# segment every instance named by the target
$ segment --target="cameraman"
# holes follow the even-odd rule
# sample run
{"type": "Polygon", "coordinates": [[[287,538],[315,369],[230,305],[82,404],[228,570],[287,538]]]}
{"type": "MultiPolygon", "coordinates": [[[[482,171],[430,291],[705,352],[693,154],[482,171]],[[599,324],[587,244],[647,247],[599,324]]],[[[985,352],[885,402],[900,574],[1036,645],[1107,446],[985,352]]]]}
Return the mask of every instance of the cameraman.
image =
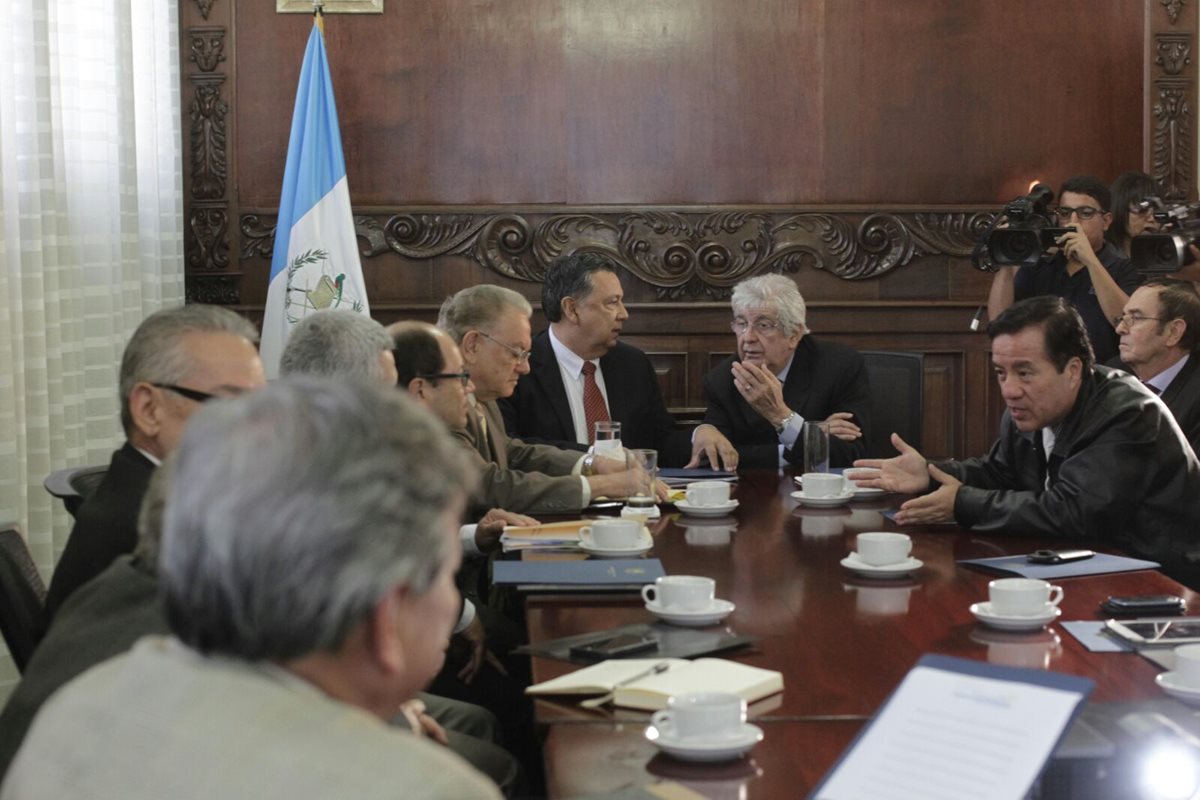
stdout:
{"type": "Polygon", "coordinates": [[[1119,339],[1111,320],[1121,315],[1131,292],[1139,285],[1140,279],[1130,260],[1113,244],[1105,240],[1104,235],[1112,220],[1110,191],[1105,184],[1092,176],[1075,176],[1066,181],[1061,188],[1055,222],[1060,226],[1077,228],[1058,239],[1059,249],[1047,253],[1035,266],[1000,266],[993,280],[988,299],[988,318],[995,319],[1015,301],[1041,295],[1054,295],[1062,298],[1075,307],[1083,319],[1098,362],[1104,363],[1118,354],[1119,339]]]}

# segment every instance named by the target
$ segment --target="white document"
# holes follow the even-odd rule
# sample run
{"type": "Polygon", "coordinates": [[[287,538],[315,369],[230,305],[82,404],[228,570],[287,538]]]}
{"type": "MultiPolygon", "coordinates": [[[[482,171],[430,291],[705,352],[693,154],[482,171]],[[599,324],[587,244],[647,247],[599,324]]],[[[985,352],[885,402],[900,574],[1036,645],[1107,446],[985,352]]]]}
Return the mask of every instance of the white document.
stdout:
{"type": "Polygon", "coordinates": [[[826,780],[815,797],[822,800],[1020,800],[1026,796],[1085,693],[1010,680],[1002,680],[918,665],[907,675],[883,711],[826,780]]]}

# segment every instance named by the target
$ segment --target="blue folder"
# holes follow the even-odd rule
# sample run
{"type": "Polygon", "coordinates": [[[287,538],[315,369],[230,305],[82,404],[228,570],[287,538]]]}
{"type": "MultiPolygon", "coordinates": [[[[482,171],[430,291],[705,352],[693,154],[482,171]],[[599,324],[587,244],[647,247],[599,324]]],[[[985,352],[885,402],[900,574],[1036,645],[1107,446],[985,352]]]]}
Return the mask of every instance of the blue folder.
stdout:
{"type": "Polygon", "coordinates": [[[522,591],[553,591],[576,592],[611,591],[639,591],[643,585],[652,583],[665,574],[659,559],[592,559],[588,560],[556,560],[496,561],[493,566],[493,582],[498,585],[513,585],[522,591]]]}
{"type": "Polygon", "coordinates": [[[959,564],[973,566],[1028,578],[1045,580],[1160,568],[1160,564],[1156,562],[1109,554],[1096,553],[1090,558],[1058,564],[1037,564],[1029,562],[1024,554],[1020,555],[975,559],[959,560],[959,564]]]}

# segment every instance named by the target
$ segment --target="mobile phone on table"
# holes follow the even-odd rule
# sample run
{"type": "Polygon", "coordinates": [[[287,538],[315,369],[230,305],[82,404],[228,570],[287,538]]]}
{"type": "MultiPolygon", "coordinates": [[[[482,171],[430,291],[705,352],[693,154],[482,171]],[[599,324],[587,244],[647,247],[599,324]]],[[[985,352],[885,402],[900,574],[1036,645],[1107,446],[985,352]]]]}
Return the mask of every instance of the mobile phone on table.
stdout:
{"type": "Polygon", "coordinates": [[[1027,559],[1030,563],[1039,564],[1060,564],[1087,559],[1094,556],[1094,551],[1085,549],[1066,549],[1062,550],[1042,549],[1028,554],[1027,559]]]}
{"type": "Polygon", "coordinates": [[[1182,597],[1173,595],[1139,595],[1137,596],[1110,596],[1100,604],[1101,609],[1107,613],[1115,615],[1131,615],[1154,616],[1180,614],[1186,610],[1186,602],[1182,597]]]}
{"type": "Polygon", "coordinates": [[[601,659],[618,658],[656,648],[658,644],[658,638],[651,634],[621,634],[611,638],[571,647],[570,652],[571,656],[593,659],[601,659]]]}

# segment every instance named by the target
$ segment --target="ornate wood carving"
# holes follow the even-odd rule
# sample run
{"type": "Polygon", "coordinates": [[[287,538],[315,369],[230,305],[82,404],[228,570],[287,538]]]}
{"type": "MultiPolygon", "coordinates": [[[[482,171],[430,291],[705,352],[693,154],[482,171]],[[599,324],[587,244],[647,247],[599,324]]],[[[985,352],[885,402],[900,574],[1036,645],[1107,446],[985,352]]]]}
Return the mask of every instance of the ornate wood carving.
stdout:
{"type": "Polygon", "coordinates": [[[1190,98],[1192,82],[1186,80],[1172,79],[1161,79],[1155,83],[1156,97],[1152,110],[1154,122],[1153,147],[1153,172],[1167,198],[1174,201],[1187,200],[1192,188],[1192,104],[1190,98]]]}
{"type": "Polygon", "coordinates": [[[1171,24],[1174,25],[1177,21],[1185,0],[1160,0],[1161,4],[1165,9],[1171,24]]]}
{"type": "Polygon", "coordinates": [[[215,0],[194,0],[195,4],[204,20],[207,20],[215,0]]]}
{"type": "Polygon", "coordinates": [[[208,271],[219,271],[229,266],[228,215],[224,205],[206,206],[197,205],[193,207],[189,220],[189,230],[193,246],[188,248],[187,257],[188,266],[195,270],[208,271]]]}
{"type": "Polygon", "coordinates": [[[1162,67],[1166,74],[1172,76],[1178,76],[1190,62],[1191,35],[1187,34],[1160,34],[1155,37],[1157,55],[1154,63],[1162,67]]]}
{"type": "Polygon", "coordinates": [[[226,119],[229,109],[222,93],[225,77],[221,75],[192,75],[191,80],[194,87],[194,95],[190,107],[191,196],[196,199],[205,200],[222,198],[225,194],[227,161],[226,148],[226,119]]]}
{"type": "MultiPolygon", "coordinates": [[[[805,265],[831,272],[847,281],[874,278],[921,255],[969,256],[976,238],[991,224],[991,212],[966,210],[946,212],[786,212],[766,209],[695,212],[667,208],[619,213],[439,213],[431,210],[355,217],[356,231],[364,241],[362,255],[368,259],[391,251],[406,259],[425,260],[448,254],[462,255],[505,277],[540,282],[548,265],[561,254],[583,250],[603,252],[654,289],[661,299],[724,297],[739,280],[764,272],[793,272],[805,265]]],[[[271,257],[275,226],[259,215],[247,214],[240,219],[241,257],[271,257]]]]}
{"type": "Polygon", "coordinates": [[[202,72],[208,73],[213,71],[226,57],[224,50],[225,38],[225,29],[221,27],[193,27],[188,29],[190,44],[189,61],[195,63],[202,72]]]}
{"type": "Polygon", "coordinates": [[[240,303],[239,285],[240,273],[226,273],[217,275],[200,275],[190,276],[186,289],[186,302],[221,305],[232,305],[240,303]]]}

